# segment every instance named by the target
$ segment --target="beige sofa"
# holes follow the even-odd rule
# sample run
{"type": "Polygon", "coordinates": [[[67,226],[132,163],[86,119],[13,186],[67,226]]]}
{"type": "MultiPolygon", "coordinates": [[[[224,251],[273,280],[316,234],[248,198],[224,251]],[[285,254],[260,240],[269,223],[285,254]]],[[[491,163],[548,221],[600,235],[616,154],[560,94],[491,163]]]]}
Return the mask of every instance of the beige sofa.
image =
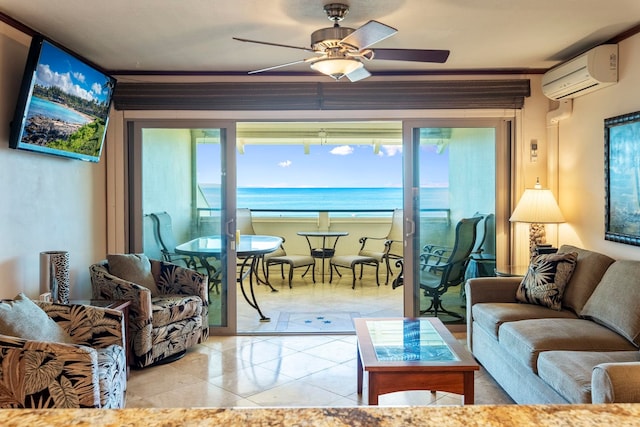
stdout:
{"type": "Polygon", "coordinates": [[[561,310],[555,310],[539,305],[516,302],[516,291],[522,279],[518,277],[490,277],[470,279],[466,284],[468,345],[477,360],[515,401],[522,404],[598,403],[640,402],[640,265],[640,261],[616,261],[605,255],[564,244],[558,252],[577,252],[578,259],[563,296],[561,310]]]}

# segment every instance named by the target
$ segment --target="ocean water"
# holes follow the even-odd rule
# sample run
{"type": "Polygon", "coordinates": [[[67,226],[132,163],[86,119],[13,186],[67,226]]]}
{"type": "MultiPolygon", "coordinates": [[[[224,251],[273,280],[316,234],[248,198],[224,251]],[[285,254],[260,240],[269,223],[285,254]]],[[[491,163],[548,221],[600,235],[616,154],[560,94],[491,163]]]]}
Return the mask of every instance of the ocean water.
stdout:
{"type": "MultiPolygon", "coordinates": [[[[237,188],[237,207],[255,210],[305,210],[316,211],[320,210],[335,211],[392,210],[403,206],[401,188],[237,188]]],[[[421,209],[449,209],[448,188],[439,188],[428,187],[420,190],[421,209]]],[[[202,191],[211,208],[220,209],[220,195],[218,187],[202,186],[202,191]]]]}
{"type": "Polygon", "coordinates": [[[32,96],[27,116],[30,118],[37,115],[42,115],[51,118],[60,120],[68,123],[87,124],[90,120],[73,110],[56,103],[34,96],[32,96]]]}

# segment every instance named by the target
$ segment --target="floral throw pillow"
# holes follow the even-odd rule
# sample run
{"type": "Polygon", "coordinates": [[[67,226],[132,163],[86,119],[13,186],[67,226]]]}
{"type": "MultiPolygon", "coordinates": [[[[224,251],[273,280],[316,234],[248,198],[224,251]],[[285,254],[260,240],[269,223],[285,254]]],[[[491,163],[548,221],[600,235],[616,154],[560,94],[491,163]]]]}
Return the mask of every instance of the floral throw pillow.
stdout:
{"type": "Polygon", "coordinates": [[[576,251],[569,253],[559,253],[538,255],[533,257],[528,268],[528,270],[517,291],[516,296],[517,301],[532,304],[541,305],[556,310],[561,310],[562,300],[565,288],[570,279],[575,267],[578,255],[576,251]]]}

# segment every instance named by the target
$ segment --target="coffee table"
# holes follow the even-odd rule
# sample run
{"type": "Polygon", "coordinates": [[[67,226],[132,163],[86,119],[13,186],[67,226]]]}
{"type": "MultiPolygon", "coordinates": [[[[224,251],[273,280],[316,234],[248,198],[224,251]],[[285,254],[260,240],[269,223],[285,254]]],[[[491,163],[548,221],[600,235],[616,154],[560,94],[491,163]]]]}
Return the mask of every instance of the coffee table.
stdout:
{"type": "Polygon", "coordinates": [[[464,395],[464,404],[474,404],[474,372],[480,369],[473,357],[452,335],[438,318],[354,318],[357,340],[357,392],[362,395],[364,372],[368,371],[368,405],[378,405],[378,395],[399,391],[416,390],[443,391],[464,395]]]}

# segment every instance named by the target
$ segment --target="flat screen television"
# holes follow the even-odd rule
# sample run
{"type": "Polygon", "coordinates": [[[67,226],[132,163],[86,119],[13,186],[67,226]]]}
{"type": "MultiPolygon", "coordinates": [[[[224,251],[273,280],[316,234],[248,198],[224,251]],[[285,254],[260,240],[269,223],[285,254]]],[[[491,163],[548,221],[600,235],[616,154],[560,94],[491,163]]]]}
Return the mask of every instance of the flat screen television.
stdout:
{"type": "Polygon", "coordinates": [[[36,36],[32,41],[28,55],[23,79],[11,128],[9,144],[11,148],[27,150],[94,162],[99,161],[104,143],[112,97],[116,82],[114,78],[104,73],[72,53],[55,45],[42,37],[36,36]]]}

